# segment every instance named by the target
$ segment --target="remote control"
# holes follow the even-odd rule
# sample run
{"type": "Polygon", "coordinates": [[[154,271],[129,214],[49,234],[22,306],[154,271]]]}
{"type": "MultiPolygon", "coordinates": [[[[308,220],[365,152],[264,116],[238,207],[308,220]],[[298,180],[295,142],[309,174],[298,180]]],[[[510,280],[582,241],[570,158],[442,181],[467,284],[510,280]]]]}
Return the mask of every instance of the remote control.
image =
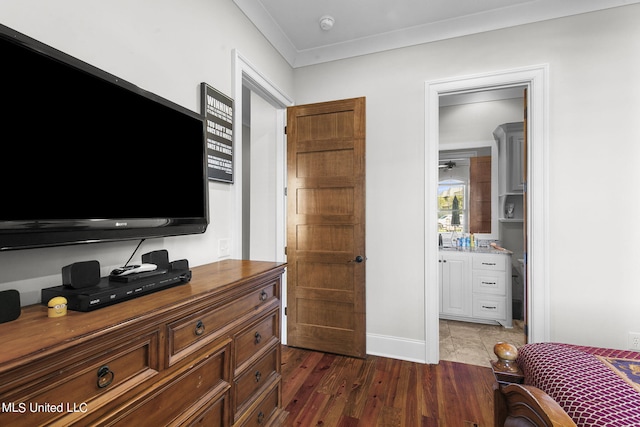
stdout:
{"type": "Polygon", "coordinates": [[[122,276],[139,273],[152,271],[157,269],[157,264],[151,264],[143,263],[145,264],[125,266],[117,268],[111,271],[110,276],[122,276]]]}

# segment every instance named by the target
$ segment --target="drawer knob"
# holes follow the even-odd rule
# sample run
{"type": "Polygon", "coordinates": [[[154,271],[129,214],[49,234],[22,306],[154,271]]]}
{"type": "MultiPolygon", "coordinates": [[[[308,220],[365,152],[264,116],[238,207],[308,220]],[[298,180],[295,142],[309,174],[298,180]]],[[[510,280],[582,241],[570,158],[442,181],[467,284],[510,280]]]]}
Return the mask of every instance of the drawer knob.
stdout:
{"type": "Polygon", "coordinates": [[[109,386],[113,382],[115,375],[113,371],[111,371],[107,364],[98,369],[97,375],[98,379],[97,380],[97,384],[98,388],[105,388],[109,386]]]}
{"type": "Polygon", "coordinates": [[[264,420],[265,416],[263,412],[261,410],[258,414],[257,418],[257,422],[258,424],[262,424],[264,420]]]}
{"type": "Polygon", "coordinates": [[[203,322],[201,321],[203,320],[199,320],[196,324],[194,331],[195,336],[199,336],[203,334],[205,330],[205,327],[203,322]]]}
{"type": "Polygon", "coordinates": [[[260,382],[261,377],[261,373],[260,371],[256,371],[255,373],[255,377],[256,383],[259,382],[260,382]]]}
{"type": "Polygon", "coordinates": [[[254,336],[255,338],[254,342],[256,345],[260,343],[262,339],[262,337],[260,333],[258,332],[256,332],[254,336]]]}
{"type": "Polygon", "coordinates": [[[268,297],[268,295],[266,291],[262,290],[260,294],[260,301],[266,301],[268,297]]]}

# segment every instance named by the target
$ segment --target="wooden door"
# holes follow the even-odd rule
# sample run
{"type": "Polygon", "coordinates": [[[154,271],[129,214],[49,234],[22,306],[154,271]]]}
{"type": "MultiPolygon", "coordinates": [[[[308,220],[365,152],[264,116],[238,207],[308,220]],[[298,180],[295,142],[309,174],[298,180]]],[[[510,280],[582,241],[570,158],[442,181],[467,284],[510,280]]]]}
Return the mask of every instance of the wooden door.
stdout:
{"type": "Polygon", "coordinates": [[[491,201],[492,174],[491,173],[491,156],[483,156],[479,157],[470,157],[470,170],[469,207],[469,233],[491,233],[492,220],[491,201]]]}
{"type": "Polygon", "coordinates": [[[365,314],[365,97],[331,102],[290,107],[287,114],[287,168],[288,172],[287,227],[287,343],[291,346],[364,358],[366,354],[365,314]]]}

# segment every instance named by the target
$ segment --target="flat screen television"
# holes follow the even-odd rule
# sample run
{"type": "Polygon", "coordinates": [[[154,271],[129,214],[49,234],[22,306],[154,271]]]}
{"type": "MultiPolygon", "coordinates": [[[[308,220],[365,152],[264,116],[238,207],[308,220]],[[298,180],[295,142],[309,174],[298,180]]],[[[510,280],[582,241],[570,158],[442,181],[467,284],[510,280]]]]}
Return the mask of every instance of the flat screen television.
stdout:
{"type": "Polygon", "coordinates": [[[200,115],[7,27],[0,25],[0,138],[2,149],[0,163],[0,250],[20,249],[105,241],[136,239],[203,233],[209,223],[204,120],[200,115]]]}

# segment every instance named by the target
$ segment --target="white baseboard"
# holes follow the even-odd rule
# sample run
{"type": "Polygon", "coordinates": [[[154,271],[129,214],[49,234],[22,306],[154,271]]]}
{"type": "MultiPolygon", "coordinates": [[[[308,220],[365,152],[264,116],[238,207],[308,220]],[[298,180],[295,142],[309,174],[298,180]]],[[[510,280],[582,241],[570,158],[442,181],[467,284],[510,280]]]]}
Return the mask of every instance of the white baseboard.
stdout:
{"type": "Polygon", "coordinates": [[[420,363],[426,363],[426,341],[414,340],[389,336],[373,334],[367,334],[367,354],[420,363]]]}
{"type": "MultiPolygon", "coordinates": [[[[425,363],[426,345],[425,341],[407,339],[375,334],[367,334],[367,354],[419,363],[425,363]]],[[[286,338],[286,331],[281,340],[283,345],[287,345],[286,338]]]]}

